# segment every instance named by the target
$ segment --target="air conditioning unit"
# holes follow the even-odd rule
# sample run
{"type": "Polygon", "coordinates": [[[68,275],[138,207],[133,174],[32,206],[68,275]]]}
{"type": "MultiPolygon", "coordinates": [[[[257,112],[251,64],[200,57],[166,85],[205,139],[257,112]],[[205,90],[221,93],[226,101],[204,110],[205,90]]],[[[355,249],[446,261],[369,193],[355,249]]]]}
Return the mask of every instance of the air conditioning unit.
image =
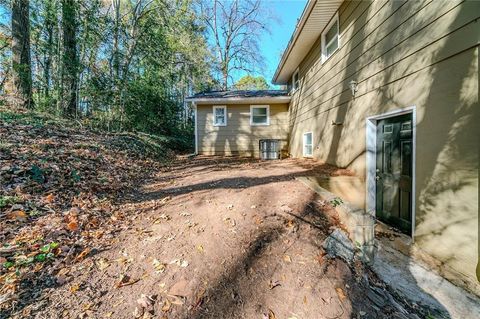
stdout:
{"type": "Polygon", "coordinates": [[[260,158],[263,160],[269,160],[278,159],[280,155],[279,148],[279,140],[275,139],[263,139],[259,141],[260,153],[260,158]]]}

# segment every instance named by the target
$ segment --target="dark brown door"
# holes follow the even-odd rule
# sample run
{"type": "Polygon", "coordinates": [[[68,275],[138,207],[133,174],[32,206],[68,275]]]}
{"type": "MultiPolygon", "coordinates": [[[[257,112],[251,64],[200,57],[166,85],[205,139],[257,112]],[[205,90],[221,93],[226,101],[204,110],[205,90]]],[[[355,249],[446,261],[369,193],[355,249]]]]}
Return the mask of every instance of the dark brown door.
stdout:
{"type": "Polygon", "coordinates": [[[377,125],[376,176],[376,213],[378,218],[388,224],[397,228],[406,234],[411,235],[412,217],[412,146],[412,114],[407,114],[378,121],[377,125]]]}

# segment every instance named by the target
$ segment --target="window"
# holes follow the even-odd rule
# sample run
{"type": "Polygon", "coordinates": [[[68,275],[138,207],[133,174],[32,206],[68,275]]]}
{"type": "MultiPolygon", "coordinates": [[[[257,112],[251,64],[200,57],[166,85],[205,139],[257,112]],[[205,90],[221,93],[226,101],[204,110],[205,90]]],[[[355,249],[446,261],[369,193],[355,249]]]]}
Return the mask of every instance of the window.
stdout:
{"type": "Polygon", "coordinates": [[[308,132],[303,134],[303,156],[306,157],[311,157],[313,154],[313,149],[312,132],[308,132]]]}
{"type": "Polygon", "coordinates": [[[213,106],[213,110],[214,120],[213,125],[216,126],[226,126],[227,124],[227,111],[226,106],[213,106]]]}
{"type": "Polygon", "coordinates": [[[325,30],[322,34],[322,63],[328,59],[339,47],[339,25],[338,12],[331,22],[327,26],[325,30]]]}
{"type": "Polygon", "coordinates": [[[270,124],[269,119],[269,106],[267,105],[251,105],[250,110],[250,124],[253,125],[268,125],[270,124]]]}
{"type": "Polygon", "coordinates": [[[300,85],[298,69],[297,69],[293,75],[292,78],[292,91],[294,92],[298,89],[300,85]]]}

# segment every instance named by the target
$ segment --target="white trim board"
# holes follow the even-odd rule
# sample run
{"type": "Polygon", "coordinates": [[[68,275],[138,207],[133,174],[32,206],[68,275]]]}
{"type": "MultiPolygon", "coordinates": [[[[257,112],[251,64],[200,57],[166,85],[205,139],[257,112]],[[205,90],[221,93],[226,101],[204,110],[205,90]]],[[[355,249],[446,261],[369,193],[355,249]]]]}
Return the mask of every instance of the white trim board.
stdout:
{"type": "Polygon", "coordinates": [[[226,105],[213,105],[212,109],[213,111],[213,126],[227,126],[227,120],[228,116],[227,107],[226,105]],[[223,109],[224,111],[224,123],[222,124],[216,123],[216,109],[223,109]]]}
{"type": "Polygon", "coordinates": [[[270,105],[250,105],[250,126],[269,126],[270,124],[270,105]],[[253,120],[253,109],[257,109],[255,108],[266,108],[267,122],[265,123],[254,123],[253,120]]]}
{"type": "Polygon", "coordinates": [[[412,241],[414,240],[415,228],[415,220],[416,214],[415,207],[416,203],[415,199],[416,193],[416,125],[416,106],[409,106],[411,107],[404,108],[381,114],[371,116],[366,118],[366,211],[374,217],[376,214],[376,182],[375,178],[376,174],[376,145],[377,125],[377,121],[380,120],[405,114],[412,114],[412,194],[412,200],[411,205],[412,213],[412,225],[411,234],[412,241]]]}
{"type": "Polygon", "coordinates": [[[302,138],[302,153],[303,157],[307,158],[311,158],[313,157],[313,149],[314,151],[313,144],[314,146],[313,139],[313,132],[311,131],[306,131],[308,132],[304,132],[302,138]],[[312,153],[309,155],[305,154],[305,135],[306,135],[309,134],[311,135],[311,145],[312,149],[311,151],[312,153]]]}
{"type": "Polygon", "coordinates": [[[198,155],[198,126],[197,122],[198,122],[197,116],[198,118],[197,106],[194,102],[193,104],[194,108],[194,115],[195,119],[194,126],[195,124],[194,133],[195,151],[195,155],[198,155]]]}

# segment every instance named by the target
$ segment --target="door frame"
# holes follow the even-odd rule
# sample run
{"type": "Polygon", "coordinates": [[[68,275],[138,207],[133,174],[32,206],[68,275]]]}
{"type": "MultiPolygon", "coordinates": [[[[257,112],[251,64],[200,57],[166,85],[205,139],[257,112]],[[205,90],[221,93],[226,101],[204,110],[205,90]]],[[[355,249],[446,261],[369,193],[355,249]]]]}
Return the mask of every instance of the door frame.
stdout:
{"type": "Polygon", "coordinates": [[[380,120],[395,117],[401,115],[408,114],[412,114],[412,199],[411,203],[412,219],[412,227],[410,235],[413,242],[414,238],[415,226],[415,219],[416,215],[415,208],[416,203],[415,199],[416,189],[416,121],[416,106],[414,105],[408,107],[391,111],[386,113],[370,116],[366,118],[366,209],[368,213],[375,217],[376,217],[376,165],[376,155],[377,123],[380,120]]]}

